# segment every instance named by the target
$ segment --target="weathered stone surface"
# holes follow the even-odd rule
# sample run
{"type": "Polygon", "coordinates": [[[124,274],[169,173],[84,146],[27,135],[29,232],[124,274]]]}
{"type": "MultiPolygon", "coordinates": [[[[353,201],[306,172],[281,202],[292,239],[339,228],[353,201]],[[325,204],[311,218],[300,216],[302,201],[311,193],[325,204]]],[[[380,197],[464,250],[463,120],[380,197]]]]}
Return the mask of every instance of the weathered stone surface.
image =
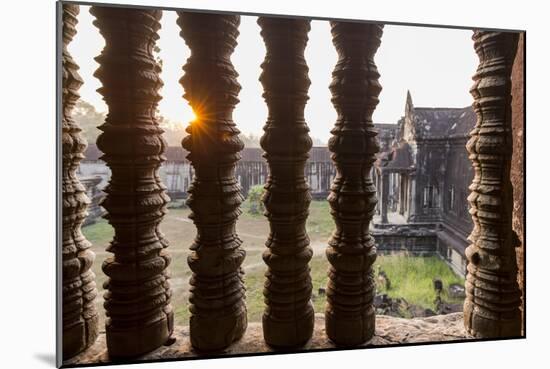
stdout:
{"type": "Polygon", "coordinates": [[[240,16],[179,12],[178,24],[181,29],[180,34],[191,50],[191,55],[184,67],[185,74],[180,81],[185,90],[184,97],[193,109],[197,118],[185,129],[189,133],[181,143],[189,153],[187,157],[193,166],[195,174],[187,202],[192,211],[191,217],[197,229],[197,235],[191,248],[192,252],[188,258],[188,264],[193,273],[190,283],[191,340],[194,347],[203,351],[214,351],[223,349],[242,336],[247,326],[247,314],[241,264],[245,257],[245,251],[241,246],[242,242],[236,232],[236,221],[241,212],[239,207],[243,199],[234,170],[244,143],[238,138],[239,131],[232,119],[233,110],[238,101],[237,95],[241,88],[237,80],[238,75],[231,62],[230,58],[237,44],[240,16]]]}
{"type": "Polygon", "coordinates": [[[467,147],[474,170],[474,178],[470,187],[471,193],[468,197],[474,228],[468,239],[471,243],[466,250],[468,261],[466,283],[466,299],[464,305],[464,314],[465,324],[470,334],[481,338],[519,336],[521,332],[520,292],[517,280],[516,248],[519,243],[516,235],[512,228],[513,192],[510,176],[512,151],[511,92],[511,70],[516,51],[518,35],[512,32],[475,31],[473,37],[475,49],[479,57],[479,65],[474,78],[474,84],[470,91],[475,100],[473,106],[477,116],[477,123],[470,135],[467,147]]]}
{"type": "Polygon", "coordinates": [[[339,58],[334,70],[331,86],[332,101],[338,116],[328,144],[337,172],[328,199],[336,228],[329,241],[326,253],[330,266],[327,290],[326,327],[328,336],[340,345],[358,345],[373,337],[375,324],[373,302],[375,291],[372,268],[376,255],[375,241],[369,230],[377,202],[376,191],[370,173],[379,148],[372,119],[372,115],[379,101],[378,96],[382,89],[378,81],[380,75],[374,62],[374,56],[381,42],[383,25],[343,22],[330,22],[333,41],[339,58]]]}
{"type": "MultiPolygon", "coordinates": [[[[513,145],[511,171],[510,175],[513,188],[513,201],[512,226],[518,237],[520,244],[516,249],[518,272],[518,283],[523,295],[524,280],[525,276],[524,265],[525,239],[524,238],[524,176],[524,141],[525,137],[524,126],[524,64],[525,53],[524,44],[525,33],[520,33],[518,43],[517,52],[514,61],[512,71],[512,104],[512,121],[513,145]]],[[[522,315],[524,311],[524,296],[522,299],[522,315]]]]}
{"type": "Polygon", "coordinates": [[[72,111],[79,97],[78,90],[83,82],[78,73],[79,68],[70,54],[67,47],[76,33],[77,16],[79,12],[79,6],[72,4],[63,4],[63,10],[62,95],[63,112],[62,119],[62,227],[62,291],[63,303],[62,307],[63,317],[63,357],[68,358],[89,347],[95,340],[98,334],[98,313],[95,306],[97,291],[94,273],[90,270],[96,255],[90,250],[91,245],[81,232],[81,227],[88,213],[87,211],[90,201],[86,194],[85,188],[78,178],[76,173],[87,143],[81,134],[81,129],[72,117],[72,111]]]}
{"type": "Polygon", "coordinates": [[[423,318],[408,319],[385,316],[376,316],[376,329],[375,336],[369,344],[375,346],[393,344],[430,342],[437,342],[470,339],[473,338],[466,333],[463,323],[463,314],[460,312],[444,315],[439,315],[423,318]]]}
{"type": "MultiPolygon", "coordinates": [[[[453,313],[446,315],[441,315],[424,318],[407,319],[381,315],[376,315],[376,328],[375,335],[370,340],[359,347],[381,346],[427,342],[438,342],[471,339],[464,330],[462,313],[453,313]]],[[[176,327],[174,331],[175,342],[169,346],[165,346],[135,360],[174,359],[181,359],[200,356],[192,348],[190,344],[188,327],[176,327]]],[[[274,352],[264,341],[261,323],[249,323],[246,333],[241,339],[223,351],[211,354],[216,356],[252,353],[274,352]]],[[[315,327],[312,338],[299,350],[329,349],[338,347],[326,337],[324,318],[323,314],[315,314],[315,327]]],[[[75,364],[108,363],[109,359],[105,349],[105,335],[101,334],[95,345],[85,352],[66,363],[75,364]]]]}
{"type": "Polygon", "coordinates": [[[306,231],[306,223],[311,196],[304,174],[304,168],[312,143],[304,117],[304,108],[308,98],[307,93],[310,83],[304,53],[311,24],[309,20],[259,17],[258,21],[266,47],[266,54],[260,79],[264,88],[264,96],[269,112],[261,142],[269,168],[269,175],[262,200],[266,210],[265,214],[270,223],[270,230],[263,258],[268,267],[264,291],[266,306],[263,317],[264,337],[267,343],[275,347],[298,347],[308,341],[313,331],[314,313],[311,301],[312,282],[308,263],[313,254],[306,231]]]}
{"type": "Polygon", "coordinates": [[[159,76],[160,68],[153,55],[153,48],[158,37],[162,12],[158,10],[148,10],[94,6],[90,11],[95,17],[94,25],[98,27],[106,43],[101,55],[96,58],[100,66],[94,75],[101,81],[102,87],[98,90],[102,95],[108,108],[108,114],[104,124],[99,127],[102,132],[97,140],[98,147],[104,154],[102,158],[110,168],[112,175],[105,190],[107,194],[102,204],[107,211],[106,218],[113,227],[115,235],[107,250],[114,255],[103,262],[102,269],[109,278],[105,283],[106,333],[110,356],[131,357],[144,354],[164,344],[172,332],[173,312],[170,304],[171,294],[167,271],[171,259],[165,250],[169,244],[159,229],[169,199],[158,174],[159,167],[164,160],[163,152],[166,146],[155,113],[160,97],[158,90],[163,84],[159,76]]]}

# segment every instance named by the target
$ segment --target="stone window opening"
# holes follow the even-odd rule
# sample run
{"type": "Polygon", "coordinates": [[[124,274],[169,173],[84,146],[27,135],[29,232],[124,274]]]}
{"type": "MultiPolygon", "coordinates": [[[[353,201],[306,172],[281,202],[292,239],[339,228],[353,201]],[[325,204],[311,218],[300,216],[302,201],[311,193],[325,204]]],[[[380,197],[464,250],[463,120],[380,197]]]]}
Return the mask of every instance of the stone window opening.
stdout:
{"type": "Polygon", "coordinates": [[[429,185],[424,188],[423,197],[423,207],[426,208],[437,208],[438,204],[437,200],[438,192],[436,187],[432,185],[429,185]]]}
{"type": "Polygon", "coordinates": [[[454,211],[455,209],[455,186],[453,185],[452,184],[449,190],[449,210],[454,211]]]}

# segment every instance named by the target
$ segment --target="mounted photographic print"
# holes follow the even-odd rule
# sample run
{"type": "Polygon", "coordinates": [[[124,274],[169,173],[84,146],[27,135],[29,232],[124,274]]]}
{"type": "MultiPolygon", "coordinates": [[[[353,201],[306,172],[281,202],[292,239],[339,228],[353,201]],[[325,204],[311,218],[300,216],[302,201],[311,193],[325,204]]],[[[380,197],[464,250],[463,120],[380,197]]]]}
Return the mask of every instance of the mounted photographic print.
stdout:
{"type": "Polygon", "coordinates": [[[58,1],[58,365],[67,367],[368,348],[430,343],[469,342],[490,339],[524,338],[524,239],[525,31],[394,23],[272,14],[243,13],[58,1]]]}

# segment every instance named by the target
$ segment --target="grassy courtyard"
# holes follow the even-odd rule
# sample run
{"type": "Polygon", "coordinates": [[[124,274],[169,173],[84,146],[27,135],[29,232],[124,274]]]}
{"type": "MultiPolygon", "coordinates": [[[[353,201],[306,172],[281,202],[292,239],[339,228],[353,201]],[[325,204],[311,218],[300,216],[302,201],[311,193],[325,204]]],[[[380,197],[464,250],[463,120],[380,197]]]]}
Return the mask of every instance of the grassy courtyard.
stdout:
{"type": "MultiPolygon", "coordinates": [[[[390,296],[404,298],[410,303],[433,309],[435,294],[433,287],[433,278],[442,279],[445,288],[451,283],[463,283],[463,279],[455,275],[446,264],[437,257],[413,257],[401,254],[378,255],[374,271],[379,267],[384,270],[391,281],[391,289],[383,292],[390,296]]],[[[176,313],[176,324],[187,325],[189,316],[188,305],[188,282],[191,274],[186,261],[190,246],[195,236],[195,228],[192,222],[188,219],[189,209],[170,208],[160,227],[170,243],[169,249],[172,257],[172,262],[170,268],[173,293],[172,304],[176,313]]],[[[261,214],[252,214],[248,211],[250,204],[246,201],[243,205],[243,212],[237,224],[237,231],[243,242],[243,248],[248,252],[243,266],[246,274],[247,302],[250,321],[260,321],[264,306],[262,291],[266,267],[261,256],[269,229],[266,218],[261,214]]],[[[327,201],[312,201],[310,208],[310,213],[307,224],[307,228],[314,254],[310,264],[313,283],[315,312],[324,312],[325,296],[318,296],[318,289],[326,287],[328,265],[324,253],[326,242],[332,231],[334,224],[330,215],[327,201]]],[[[96,261],[93,266],[101,296],[103,295],[103,283],[106,277],[101,270],[101,264],[109,255],[105,250],[113,235],[112,227],[103,219],[94,224],[83,228],[83,233],[93,245],[93,250],[96,254],[96,261]]],[[[98,305],[102,322],[104,318],[104,308],[98,305]]],[[[455,302],[444,294],[444,301],[455,302]]],[[[101,297],[97,303],[102,305],[101,297]]]]}

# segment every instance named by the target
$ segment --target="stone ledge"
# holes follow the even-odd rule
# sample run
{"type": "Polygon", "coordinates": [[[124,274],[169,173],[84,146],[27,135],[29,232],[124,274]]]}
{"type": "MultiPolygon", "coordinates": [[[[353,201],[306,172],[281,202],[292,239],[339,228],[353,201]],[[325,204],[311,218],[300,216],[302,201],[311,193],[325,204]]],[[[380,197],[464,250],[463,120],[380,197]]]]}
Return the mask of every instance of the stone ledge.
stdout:
{"type": "MultiPolygon", "coordinates": [[[[459,312],[445,315],[441,315],[423,318],[406,319],[382,315],[377,315],[375,336],[361,347],[367,347],[415,343],[448,341],[472,339],[465,331],[463,321],[463,313],[459,312]]],[[[176,326],[174,332],[175,342],[168,346],[164,346],[148,354],[135,359],[136,362],[141,361],[168,359],[181,359],[195,357],[208,357],[208,355],[196,353],[190,345],[188,327],[176,326]]],[[[216,353],[212,356],[234,355],[273,352],[275,351],[264,343],[261,323],[249,323],[248,328],[243,338],[224,351],[216,353]]],[[[111,362],[106,351],[105,335],[103,331],[91,348],[70,360],[65,361],[64,365],[81,365],[111,362]]],[[[313,337],[300,351],[314,349],[329,349],[337,347],[325,336],[324,317],[321,313],[315,315],[315,327],[313,337]]]]}

